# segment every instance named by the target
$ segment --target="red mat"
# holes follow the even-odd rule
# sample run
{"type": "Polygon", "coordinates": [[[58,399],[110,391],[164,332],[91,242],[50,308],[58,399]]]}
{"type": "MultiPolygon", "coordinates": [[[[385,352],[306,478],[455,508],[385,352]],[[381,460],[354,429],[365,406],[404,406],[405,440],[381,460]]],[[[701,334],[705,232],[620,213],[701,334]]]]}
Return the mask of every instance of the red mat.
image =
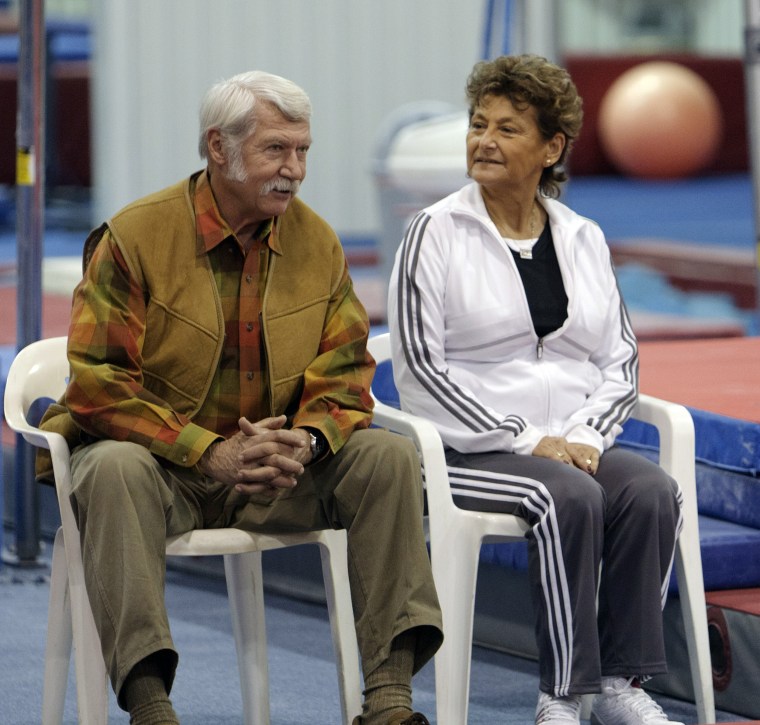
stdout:
{"type": "MultiPolygon", "coordinates": [[[[71,296],[44,294],[42,304],[42,338],[64,335],[67,335],[71,303],[71,296]]],[[[0,287],[0,315],[2,316],[0,326],[0,345],[12,345],[16,344],[17,306],[16,286],[0,287]]]]}
{"type": "Polygon", "coordinates": [[[705,593],[707,604],[737,611],[748,613],[756,616],[760,616],[760,589],[756,588],[749,589],[727,590],[714,591],[705,593]]]}
{"type": "MultiPolygon", "coordinates": [[[[71,304],[70,296],[44,294],[43,298],[42,311],[42,338],[67,335],[71,304]]],[[[16,286],[0,286],[0,345],[16,345],[17,307],[16,286]]],[[[14,442],[14,436],[3,419],[0,434],[0,440],[3,446],[11,446],[14,442]]]]}
{"type": "Polygon", "coordinates": [[[644,342],[640,343],[640,382],[641,392],[693,408],[752,422],[760,422],[760,337],[678,341],[644,342]]]}

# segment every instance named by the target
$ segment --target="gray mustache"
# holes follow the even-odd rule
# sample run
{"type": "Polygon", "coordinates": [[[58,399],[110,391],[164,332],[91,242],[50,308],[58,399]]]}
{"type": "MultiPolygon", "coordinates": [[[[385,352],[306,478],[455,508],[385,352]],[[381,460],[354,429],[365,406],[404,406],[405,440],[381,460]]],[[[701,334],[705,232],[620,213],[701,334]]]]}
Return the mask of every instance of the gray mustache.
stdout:
{"type": "Polygon", "coordinates": [[[261,189],[261,195],[265,195],[272,191],[289,192],[295,194],[297,193],[300,187],[300,181],[296,180],[290,180],[282,178],[278,178],[265,183],[261,189]]]}

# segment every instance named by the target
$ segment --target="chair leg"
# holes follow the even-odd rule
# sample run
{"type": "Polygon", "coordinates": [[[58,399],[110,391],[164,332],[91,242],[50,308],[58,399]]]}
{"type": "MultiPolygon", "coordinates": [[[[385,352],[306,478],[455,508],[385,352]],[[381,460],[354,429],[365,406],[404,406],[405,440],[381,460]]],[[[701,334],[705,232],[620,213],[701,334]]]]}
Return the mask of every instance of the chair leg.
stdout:
{"type": "Polygon", "coordinates": [[[469,699],[475,594],[481,539],[471,536],[465,529],[455,532],[450,532],[439,541],[434,536],[431,542],[431,556],[433,572],[440,601],[445,635],[443,644],[435,656],[436,708],[438,725],[460,725],[467,722],[469,699]]]}
{"type": "Polygon", "coordinates": [[[78,708],[80,725],[105,725],[108,721],[108,696],[109,686],[98,633],[83,581],[81,568],[77,573],[70,565],[68,571],[69,577],[68,582],[72,619],[73,642],[78,708]]]}
{"type": "Polygon", "coordinates": [[[580,720],[589,720],[591,713],[592,706],[594,695],[592,694],[586,694],[581,696],[581,703],[580,720]]]}
{"type": "Polygon", "coordinates": [[[345,531],[326,530],[321,533],[319,545],[327,603],[336,660],[343,724],[350,725],[354,717],[360,713],[362,708],[362,690],[358,649],[348,576],[347,547],[345,531]]]}
{"type": "Polygon", "coordinates": [[[698,718],[699,723],[715,723],[715,706],[705,598],[700,557],[693,557],[689,552],[699,551],[698,533],[686,520],[677,545],[675,564],[683,619],[698,718]]]}
{"type": "Polygon", "coordinates": [[[268,665],[261,557],[260,551],[242,554],[224,555],[224,561],[229,603],[236,648],[243,706],[243,722],[247,725],[270,725],[268,665]]]}
{"type": "Polygon", "coordinates": [[[42,725],[58,725],[62,723],[72,647],[71,609],[68,588],[68,579],[62,528],[56,532],[53,548],[44,672],[42,709],[42,725]]]}

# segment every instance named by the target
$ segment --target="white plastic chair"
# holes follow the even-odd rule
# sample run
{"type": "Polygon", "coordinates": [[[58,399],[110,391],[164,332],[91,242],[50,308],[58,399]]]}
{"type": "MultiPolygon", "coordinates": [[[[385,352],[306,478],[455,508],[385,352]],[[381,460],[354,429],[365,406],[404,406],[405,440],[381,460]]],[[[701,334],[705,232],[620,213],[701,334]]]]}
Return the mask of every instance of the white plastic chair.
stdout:
{"type": "MultiPolygon", "coordinates": [[[[4,402],[5,417],[10,427],[33,445],[51,450],[62,524],[57,532],[53,548],[43,696],[43,725],[61,725],[73,642],[80,723],[99,725],[108,721],[108,681],[97,632],[85,588],[78,530],[69,500],[71,485],[68,447],[62,435],[41,431],[26,420],[31,405],[40,398],[58,399],[64,391],[69,372],[65,336],[35,342],[21,350],[13,361],[7,379],[4,402]]],[[[319,545],[337,666],[343,722],[347,724],[361,711],[361,687],[358,651],[348,579],[346,531],[329,530],[272,536],[231,529],[195,530],[167,540],[167,556],[223,556],[239,670],[243,707],[243,721],[248,725],[269,725],[268,673],[261,558],[262,551],[308,543],[319,545]]]]}
{"type": "MultiPolygon", "coordinates": [[[[430,421],[401,411],[380,401],[375,394],[374,424],[410,437],[417,446],[424,470],[432,567],[443,615],[444,642],[435,659],[437,725],[462,725],[467,722],[476,581],[481,543],[522,540],[528,524],[517,516],[464,510],[456,506],[451,493],[443,447],[438,431],[430,421]]],[[[699,537],[695,474],[694,429],[690,414],[683,406],[641,395],[633,417],[657,427],[660,439],[659,465],[678,481],[684,495],[683,528],[678,540],[675,563],[699,723],[715,722],[715,710],[699,537]]],[[[391,359],[389,333],[384,333],[369,339],[369,349],[378,364],[391,359]]],[[[588,697],[584,705],[588,710],[588,697]]]]}

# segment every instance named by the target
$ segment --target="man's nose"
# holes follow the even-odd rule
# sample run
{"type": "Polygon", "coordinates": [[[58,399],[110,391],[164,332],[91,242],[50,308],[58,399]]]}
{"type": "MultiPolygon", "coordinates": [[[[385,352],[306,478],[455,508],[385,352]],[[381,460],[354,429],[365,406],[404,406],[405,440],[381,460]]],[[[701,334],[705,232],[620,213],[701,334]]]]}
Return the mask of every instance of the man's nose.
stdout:
{"type": "Polygon", "coordinates": [[[287,178],[301,180],[305,177],[305,162],[300,156],[298,150],[294,150],[288,154],[282,165],[281,174],[287,178]]]}

